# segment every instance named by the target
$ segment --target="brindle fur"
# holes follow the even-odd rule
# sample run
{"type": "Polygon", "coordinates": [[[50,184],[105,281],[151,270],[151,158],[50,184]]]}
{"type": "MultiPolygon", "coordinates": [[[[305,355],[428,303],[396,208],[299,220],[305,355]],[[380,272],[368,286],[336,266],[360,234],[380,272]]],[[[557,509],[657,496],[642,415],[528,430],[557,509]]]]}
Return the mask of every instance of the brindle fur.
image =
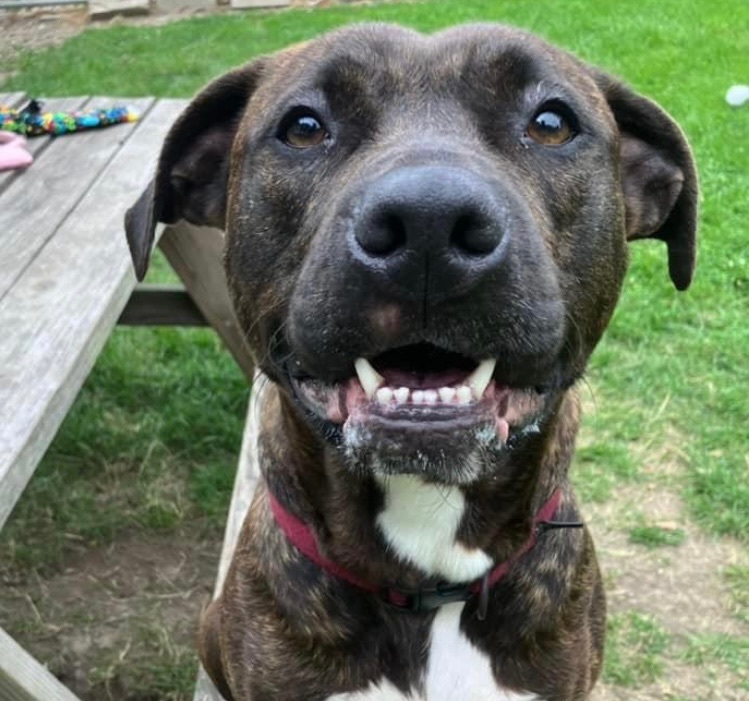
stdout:
{"type": "MultiPolygon", "coordinates": [[[[227,699],[322,701],[331,694],[362,689],[384,677],[401,690],[417,689],[426,659],[432,613],[404,614],[330,576],[301,556],[282,534],[269,512],[267,490],[314,529],[325,555],[368,580],[412,588],[435,583],[387,549],[374,523],[384,498],[368,470],[345,459],[330,436],[332,429],[302,413],[293,400],[284,362],[289,355],[330,382],[351,374],[351,359],[408,343],[431,341],[475,357],[500,357],[499,373],[510,385],[542,387],[546,403],[538,433],[525,435],[512,450],[485,455],[480,480],[462,488],[468,507],[457,537],[467,546],[482,548],[498,562],[510,557],[527,538],[532,516],[556,487],[564,493],[557,520],[581,518],[568,479],[580,410],[574,387],[613,312],[627,265],[626,239],[653,237],[667,242],[670,275],[677,289],[687,288],[694,268],[697,186],[691,155],[680,129],[661,109],[612,78],[523,32],[500,26],[464,26],[429,38],[397,27],[368,25],[345,29],[272,56],[263,57],[216,80],[197,96],[165,140],[155,181],[127,215],[128,238],[139,276],[146,271],[155,222],[182,219],[227,229],[226,271],[237,315],[260,367],[271,379],[260,425],[260,462],[265,481],[254,496],[222,594],[204,615],[200,643],[204,666],[227,699]],[[339,220],[351,216],[348,201],[384,168],[442,158],[484,172],[508,200],[515,231],[509,265],[463,299],[440,299],[440,289],[424,289],[434,300],[425,319],[421,300],[396,299],[391,290],[375,288],[341,251],[339,220]],[[523,147],[517,137],[537,104],[560,84],[580,118],[583,136],[571,153],[523,147]],[[340,129],[335,147],[323,156],[286,153],[276,140],[277,125],[290,105],[310,102],[340,129]]],[[[507,688],[533,692],[550,701],[585,699],[601,669],[606,605],[592,541],[587,530],[549,531],[490,592],[487,621],[477,620],[475,601],[468,601],[461,620],[464,634],[490,656],[495,677],[507,688]]]]}

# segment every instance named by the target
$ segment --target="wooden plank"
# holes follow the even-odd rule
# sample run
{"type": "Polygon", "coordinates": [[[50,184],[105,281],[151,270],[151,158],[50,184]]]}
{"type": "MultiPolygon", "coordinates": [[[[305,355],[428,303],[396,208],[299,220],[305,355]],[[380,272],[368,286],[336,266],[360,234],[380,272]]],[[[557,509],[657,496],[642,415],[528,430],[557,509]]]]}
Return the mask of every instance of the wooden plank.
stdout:
{"type": "MultiPolygon", "coordinates": [[[[134,136],[126,142],[51,239],[0,302],[0,430],[0,529],[2,526],[73,401],[136,284],[123,229],[123,215],[152,177],[155,162],[168,129],[185,105],[185,101],[167,100],[159,102],[138,126],[134,136]]],[[[113,130],[99,132],[116,138],[113,130]]]]}
{"type": "Polygon", "coordinates": [[[150,5],[149,0],[89,0],[88,6],[89,10],[88,12],[89,16],[92,20],[102,20],[109,19],[118,15],[124,16],[143,15],[147,15],[150,10],[150,5]]]}
{"type": "Polygon", "coordinates": [[[266,8],[283,7],[291,5],[291,0],[230,0],[230,4],[233,9],[243,9],[266,8]]]}
{"type": "Polygon", "coordinates": [[[249,380],[253,378],[254,364],[234,314],[228,290],[222,261],[223,249],[223,232],[207,227],[197,227],[184,222],[175,226],[166,228],[158,245],[178,275],[198,307],[222,339],[249,380]]]}
{"type": "MultiPolygon", "coordinates": [[[[44,154],[42,167],[31,167],[19,178],[15,178],[3,193],[3,205],[0,209],[0,230],[3,234],[0,253],[3,263],[0,267],[0,301],[51,237],[57,228],[74,208],[137,126],[136,122],[103,129],[97,129],[54,139],[44,154]]],[[[152,99],[131,100],[135,108],[145,112],[153,103],[152,99]]],[[[95,98],[96,106],[106,106],[119,102],[108,98],[95,98]]]]}
{"type": "Polygon", "coordinates": [[[48,6],[60,6],[81,5],[85,4],[85,0],[0,0],[0,10],[24,10],[32,8],[38,8],[48,6]]]}
{"type": "Polygon", "coordinates": [[[257,371],[253,382],[240,452],[240,458],[231,499],[214,592],[214,598],[220,594],[236,545],[239,534],[260,476],[258,452],[258,433],[260,422],[260,413],[263,397],[269,381],[268,377],[257,371]]]}
{"type": "MultiPolygon", "coordinates": [[[[217,577],[214,589],[214,599],[220,595],[236,545],[240,531],[254,494],[260,475],[258,452],[258,432],[263,395],[268,382],[268,377],[256,371],[248,408],[240,455],[239,465],[235,480],[227,521],[217,577]]],[[[193,701],[219,701],[223,699],[201,666],[199,670],[193,701]]]]}
{"type": "Polygon", "coordinates": [[[185,326],[205,326],[209,323],[186,290],[180,285],[142,284],[136,287],[131,296],[117,323],[121,325],[144,326],[166,326],[170,325],[185,326]]]}
{"type": "MultiPolygon", "coordinates": [[[[64,111],[80,109],[84,107],[87,102],[87,98],[81,97],[74,97],[72,98],[61,98],[44,100],[44,109],[50,111],[64,111]]],[[[47,167],[39,162],[41,155],[53,141],[53,137],[33,137],[28,139],[28,149],[35,159],[35,163],[30,167],[41,168],[47,167]]],[[[28,169],[22,170],[0,173],[0,195],[9,186],[11,182],[18,178],[23,174],[27,173],[28,169]]],[[[3,104],[2,97],[0,95],[0,104],[3,104]]],[[[21,92],[16,95],[23,95],[21,92]]]]}
{"type": "Polygon", "coordinates": [[[81,701],[71,692],[44,667],[10,637],[4,630],[0,627],[0,700],[9,701],[81,701]]]}
{"type": "Polygon", "coordinates": [[[0,106],[14,108],[23,106],[25,95],[23,92],[14,92],[10,93],[4,93],[0,94],[0,106]]]}

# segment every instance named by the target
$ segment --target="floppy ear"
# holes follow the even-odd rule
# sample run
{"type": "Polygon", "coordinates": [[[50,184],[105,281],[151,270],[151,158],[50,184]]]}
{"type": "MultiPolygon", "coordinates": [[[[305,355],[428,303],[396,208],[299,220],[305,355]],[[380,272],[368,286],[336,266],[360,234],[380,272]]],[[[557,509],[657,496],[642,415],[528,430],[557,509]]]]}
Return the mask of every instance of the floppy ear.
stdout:
{"type": "Polygon", "coordinates": [[[158,222],[171,224],[183,219],[195,224],[224,228],[231,150],[244,109],[262,74],[264,63],[262,58],[214,80],[198,94],[172,126],[164,142],[154,178],[125,216],[125,226],[128,244],[138,280],[142,280],[146,274],[153,245],[155,228],[158,222]]]}
{"type": "Polygon", "coordinates": [[[620,130],[621,177],[625,198],[627,239],[654,238],[662,240],[667,244],[669,271],[672,282],[678,290],[686,290],[692,279],[696,257],[696,241],[698,185],[694,161],[689,147],[681,130],[674,120],[655,103],[635,93],[626,86],[603,73],[596,73],[596,79],[609,104],[620,130]]]}

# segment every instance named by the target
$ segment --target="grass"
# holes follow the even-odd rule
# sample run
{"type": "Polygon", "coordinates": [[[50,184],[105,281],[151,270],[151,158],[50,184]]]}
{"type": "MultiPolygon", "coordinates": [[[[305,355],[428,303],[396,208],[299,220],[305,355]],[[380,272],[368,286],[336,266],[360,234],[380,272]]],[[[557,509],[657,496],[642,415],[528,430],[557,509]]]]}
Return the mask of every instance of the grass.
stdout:
{"type": "Polygon", "coordinates": [[[706,670],[709,675],[714,676],[721,674],[721,667],[724,667],[739,676],[738,688],[749,692],[749,678],[745,675],[749,667],[749,639],[723,634],[705,634],[691,637],[683,654],[684,659],[690,663],[706,670]]]}
{"type": "Polygon", "coordinates": [[[723,572],[723,578],[729,589],[732,602],[734,615],[741,621],[745,623],[749,623],[749,566],[732,565],[725,568],[723,572]]]}
{"type": "Polygon", "coordinates": [[[618,686],[635,687],[657,680],[663,672],[663,657],[669,645],[670,639],[666,631],[652,618],[635,611],[630,611],[609,616],[607,623],[607,633],[606,654],[604,662],[603,679],[618,686]]]}
{"type": "Polygon", "coordinates": [[[642,525],[634,527],[630,531],[630,542],[643,545],[649,548],[655,548],[665,546],[675,547],[681,545],[686,539],[686,534],[683,529],[675,528],[668,528],[652,525],[642,525]]]}
{"type": "MultiPolygon", "coordinates": [[[[746,48],[749,44],[749,4],[743,1],[603,0],[594,4],[583,0],[477,0],[460,3],[443,1],[263,13],[224,14],[154,27],[117,26],[88,30],[58,48],[19,55],[4,89],[48,96],[82,94],[189,96],[215,75],[250,58],[353,21],[397,21],[429,32],[460,21],[502,21],[526,27],[620,76],[667,108],[683,126],[694,148],[702,184],[700,260],[695,283],[687,293],[675,293],[667,278],[664,247],[651,241],[633,244],[631,267],[620,304],[604,340],[594,355],[583,396],[588,409],[573,475],[584,502],[614,500],[618,486],[647,484],[680,493],[697,523],[710,532],[749,542],[749,350],[749,256],[746,241],[749,212],[749,108],[730,110],[722,98],[730,84],[747,81],[746,48]]],[[[218,534],[233,480],[248,389],[238,369],[212,333],[204,330],[118,329],[113,335],[0,539],[0,570],[44,572],[59,570],[73,553],[135,533],[188,531],[218,534]]],[[[605,678],[618,685],[637,686],[659,677],[668,636],[653,619],[633,611],[612,616],[605,678]]],[[[154,633],[151,667],[138,691],[159,698],[191,677],[193,658],[165,646],[154,633]]],[[[733,639],[696,638],[686,659],[731,667],[747,650],[733,639]]],[[[738,621],[747,623],[747,569],[736,565],[724,571],[738,621]]],[[[628,531],[632,541],[650,546],[679,545],[684,532],[659,529],[644,522],[628,531]]],[[[170,279],[165,263],[157,256],[151,281],[170,279]]],[[[101,663],[101,681],[114,677],[117,658],[101,663]]]]}

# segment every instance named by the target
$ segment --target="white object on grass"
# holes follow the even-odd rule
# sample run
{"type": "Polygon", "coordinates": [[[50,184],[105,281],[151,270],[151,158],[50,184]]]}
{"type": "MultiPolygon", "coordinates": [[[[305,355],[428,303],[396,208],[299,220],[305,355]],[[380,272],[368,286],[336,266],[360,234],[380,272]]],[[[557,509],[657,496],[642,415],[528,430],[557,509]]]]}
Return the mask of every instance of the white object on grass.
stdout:
{"type": "Polygon", "coordinates": [[[729,88],[726,94],[726,100],[728,104],[734,107],[738,107],[749,101],[749,85],[734,85],[729,88]]]}

